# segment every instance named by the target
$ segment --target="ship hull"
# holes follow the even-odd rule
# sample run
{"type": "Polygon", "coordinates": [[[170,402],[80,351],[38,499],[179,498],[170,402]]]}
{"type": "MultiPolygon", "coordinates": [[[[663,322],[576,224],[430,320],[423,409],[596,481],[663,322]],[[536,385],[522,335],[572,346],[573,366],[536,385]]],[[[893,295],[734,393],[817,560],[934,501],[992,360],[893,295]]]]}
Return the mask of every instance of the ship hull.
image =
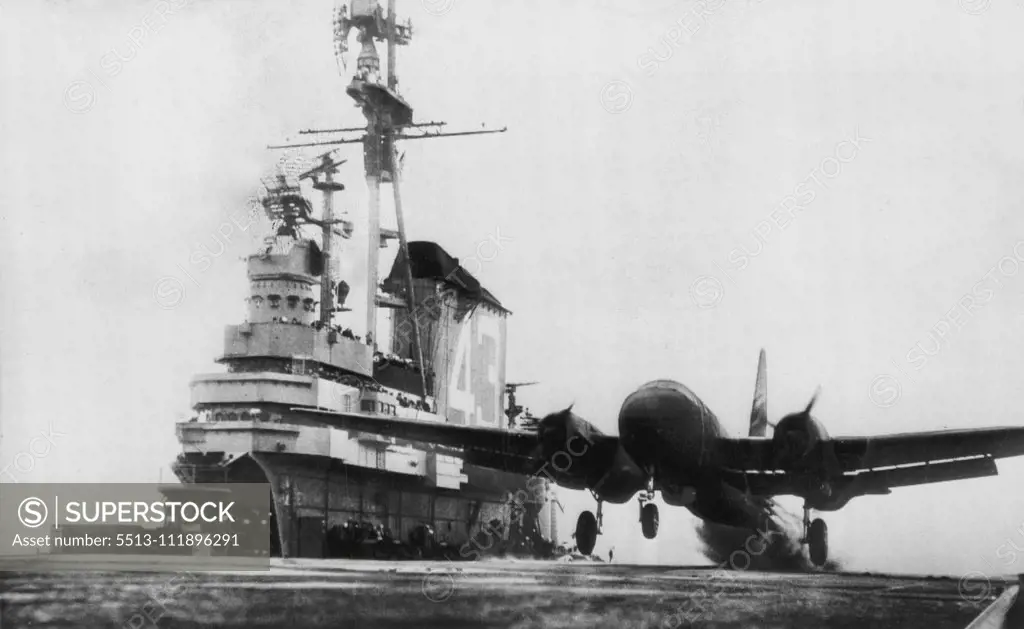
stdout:
{"type": "Polygon", "coordinates": [[[530,482],[529,477],[464,464],[465,482],[457,490],[433,486],[426,478],[400,474],[345,463],[335,458],[285,453],[249,452],[227,461],[220,454],[181,453],[174,470],[182,483],[269,483],[273,497],[270,547],[273,556],[317,558],[323,557],[477,559],[486,556],[513,556],[550,557],[554,550],[549,540],[558,539],[544,483],[530,482]]]}

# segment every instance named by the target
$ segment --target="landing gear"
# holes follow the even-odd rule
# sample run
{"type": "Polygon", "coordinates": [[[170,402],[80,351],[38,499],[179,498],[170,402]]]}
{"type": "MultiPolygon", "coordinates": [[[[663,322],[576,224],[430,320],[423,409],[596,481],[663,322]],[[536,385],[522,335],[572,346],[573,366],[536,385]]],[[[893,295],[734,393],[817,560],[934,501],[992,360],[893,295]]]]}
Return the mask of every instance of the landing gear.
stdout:
{"type": "Polygon", "coordinates": [[[820,518],[814,520],[811,524],[809,531],[809,552],[811,560],[813,564],[820,567],[826,563],[828,553],[827,526],[825,522],[820,518]]]}
{"type": "Polygon", "coordinates": [[[597,513],[596,517],[591,511],[585,511],[580,514],[577,523],[575,537],[577,548],[581,554],[588,556],[591,554],[596,544],[597,537],[601,531],[603,518],[602,509],[603,502],[599,498],[597,501],[597,513]]]}
{"type": "Polygon", "coordinates": [[[641,526],[643,534],[646,539],[654,539],[657,534],[659,526],[659,513],[657,505],[652,502],[655,496],[653,477],[648,482],[647,490],[642,493],[639,499],[640,503],[640,516],[641,526]]]}
{"type": "Polygon", "coordinates": [[[828,555],[828,535],[827,526],[824,520],[817,518],[812,521],[810,519],[810,511],[809,507],[805,505],[803,522],[804,532],[804,536],[801,542],[808,545],[810,559],[813,565],[820,567],[826,563],[828,555]]]}
{"type": "Polygon", "coordinates": [[[640,515],[641,523],[643,534],[646,539],[654,539],[657,534],[659,526],[659,515],[658,506],[652,503],[648,503],[641,506],[640,515]]]}
{"type": "Polygon", "coordinates": [[[577,522],[575,538],[577,547],[580,553],[584,555],[590,555],[596,543],[598,532],[597,520],[592,512],[588,511],[584,511],[580,515],[577,522]]]}

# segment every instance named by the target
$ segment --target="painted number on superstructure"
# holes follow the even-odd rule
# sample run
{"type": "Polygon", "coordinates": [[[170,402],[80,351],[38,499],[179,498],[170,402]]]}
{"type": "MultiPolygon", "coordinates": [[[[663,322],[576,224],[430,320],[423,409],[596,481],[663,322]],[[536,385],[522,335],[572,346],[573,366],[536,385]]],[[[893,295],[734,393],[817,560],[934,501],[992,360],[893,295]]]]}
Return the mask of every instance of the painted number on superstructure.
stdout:
{"type": "Polygon", "coordinates": [[[498,426],[501,409],[501,384],[499,380],[499,358],[500,329],[496,319],[487,315],[474,317],[461,327],[456,349],[448,394],[449,410],[462,419],[461,423],[472,425],[481,423],[498,426]]]}
{"type": "Polygon", "coordinates": [[[498,341],[499,331],[496,319],[488,316],[476,320],[479,361],[479,374],[485,374],[486,381],[480,383],[480,402],[476,409],[478,420],[488,424],[497,425],[499,408],[501,397],[498,380],[498,341]]]}
{"type": "Polygon", "coordinates": [[[475,404],[472,388],[471,369],[472,362],[471,341],[471,326],[468,322],[461,327],[454,360],[448,395],[448,404],[450,411],[455,411],[463,417],[460,423],[467,424],[473,423],[471,417],[475,404]]]}

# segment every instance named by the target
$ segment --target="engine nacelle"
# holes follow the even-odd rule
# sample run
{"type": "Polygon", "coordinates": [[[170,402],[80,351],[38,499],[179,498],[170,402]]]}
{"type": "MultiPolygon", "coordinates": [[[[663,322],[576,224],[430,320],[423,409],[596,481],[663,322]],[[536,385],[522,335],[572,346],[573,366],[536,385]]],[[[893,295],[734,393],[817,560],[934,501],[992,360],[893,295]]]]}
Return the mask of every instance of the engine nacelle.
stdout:
{"type": "Polygon", "coordinates": [[[787,415],[776,425],[772,439],[773,463],[777,468],[794,471],[815,466],[821,457],[815,455],[821,451],[820,445],[829,438],[825,428],[807,412],[787,415]]]}
{"type": "Polygon", "coordinates": [[[818,492],[808,492],[807,499],[807,504],[812,508],[821,511],[835,511],[842,508],[853,498],[855,494],[845,491],[839,490],[827,483],[827,487],[818,492]]]}
{"type": "Polygon", "coordinates": [[[595,460],[595,437],[604,435],[588,422],[577,416],[569,408],[546,416],[538,424],[538,433],[542,456],[545,462],[543,473],[563,486],[573,488],[586,488],[586,482],[600,464],[611,462],[595,460]]]}
{"type": "Polygon", "coordinates": [[[645,477],[628,456],[622,451],[617,438],[606,435],[590,423],[572,413],[570,408],[544,417],[538,424],[538,435],[544,465],[534,474],[547,477],[564,487],[574,489],[594,489],[603,500],[618,504],[630,499],[638,491],[644,487],[645,477]]]}

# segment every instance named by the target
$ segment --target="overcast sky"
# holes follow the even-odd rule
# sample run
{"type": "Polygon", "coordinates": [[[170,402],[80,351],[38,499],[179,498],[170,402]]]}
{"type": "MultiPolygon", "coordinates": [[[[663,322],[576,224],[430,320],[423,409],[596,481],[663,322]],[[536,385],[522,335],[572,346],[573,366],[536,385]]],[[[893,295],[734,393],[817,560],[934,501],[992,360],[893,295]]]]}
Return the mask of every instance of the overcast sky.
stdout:
{"type": "MultiPolygon", "coordinates": [[[[503,135],[406,143],[404,198],[410,239],[434,240],[465,262],[482,242],[501,235],[502,251],[469,269],[510,309],[508,379],[543,381],[519,397],[538,414],[575,402],[575,411],[613,433],[621,399],[647,379],[676,378],[696,391],[732,433],[745,434],[758,349],[768,348],[770,418],[801,408],[821,384],[817,414],[832,433],[857,435],[991,425],[1024,425],[1019,403],[1024,313],[1024,217],[1021,211],[1024,108],[1020,30],[1024,8],[1011,0],[814,2],[733,0],[713,6],[664,1],[403,1],[399,11],[414,21],[414,44],[399,55],[400,87],[421,120],[445,120],[452,130],[508,125],[503,135]]],[[[189,381],[194,373],[216,371],[225,325],[242,320],[247,289],[244,262],[262,226],[228,229],[278,155],[263,149],[305,128],[363,124],[344,91],[332,50],[332,2],[22,2],[0,3],[0,205],[2,212],[2,482],[168,481],[177,446],[173,423],[189,412],[189,381]],[[189,262],[198,247],[219,252],[218,231],[231,241],[201,271],[189,262]],[[167,281],[181,290],[181,300],[160,302],[167,281]]],[[[1024,461],[1002,461],[999,477],[894,491],[891,496],[859,498],[829,515],[832,554],[852,568],[912,572],[1024,572],[1024,555],[1010,562],[995,555],[1009,541],[1024,549],[1024,461]]],[[[660,539],[643,541],[633,502],[608,509],[599,551],[638,561],[697,559],[692,515],[663,506],[660,539]]],[[[339,202],[357,215],[365,196],[358,148],[340,176],[351,191],[339,202]]],[[[565,491],[560,529],[567,537],[589,496],[565,491]]]]}

